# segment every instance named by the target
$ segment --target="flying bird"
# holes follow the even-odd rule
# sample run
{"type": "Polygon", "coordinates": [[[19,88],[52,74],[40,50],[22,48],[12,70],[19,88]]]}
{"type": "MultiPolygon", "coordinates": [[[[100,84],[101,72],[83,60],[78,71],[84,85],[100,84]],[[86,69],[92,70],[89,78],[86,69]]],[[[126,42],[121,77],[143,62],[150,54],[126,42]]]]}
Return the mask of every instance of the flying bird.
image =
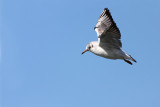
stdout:
{"type": "Polygon", "coordinates": [[[96,31],[98,37],[98,41],[93,41],[88,44],[87,43],[86,49],[81,53],[83,54],[88,51],[89,51],[99,56],[110,59],[121,59],[128,63],[132,65],[132,61],[136,62],[137,61],[133,58],[131,56],[121,49],[122,48],[122,44],[120,40],[121,38],[121,34],[119,29],[114,21],[108,8],[105,8],[101,14],[95,27],[94,28],[95,32],[96,31]]]}

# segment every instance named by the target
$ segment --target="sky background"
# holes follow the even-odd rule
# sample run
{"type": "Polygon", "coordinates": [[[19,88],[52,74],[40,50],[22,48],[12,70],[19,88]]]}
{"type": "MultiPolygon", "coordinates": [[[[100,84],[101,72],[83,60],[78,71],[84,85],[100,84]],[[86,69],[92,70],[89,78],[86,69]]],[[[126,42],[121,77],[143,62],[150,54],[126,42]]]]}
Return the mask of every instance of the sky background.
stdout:
{"type": "Polygon", "coordinates": [[[0,80],[0,107],[160,107],[160,32],[160,0],[79,0],[10,0],[1,0],[0,3],[0,80]],[[99,17],[104,8],[109,8],[111,13],[121,32],[122,38],[122,49],[136,59],[138,63],[128,64],[122,60],[111,60],[100,57],[88,52],[83,55],[81,53],[89,42],[93,41],[97,41],[97,37],[96,33],[93,29],[96,24],[99,17]]]}

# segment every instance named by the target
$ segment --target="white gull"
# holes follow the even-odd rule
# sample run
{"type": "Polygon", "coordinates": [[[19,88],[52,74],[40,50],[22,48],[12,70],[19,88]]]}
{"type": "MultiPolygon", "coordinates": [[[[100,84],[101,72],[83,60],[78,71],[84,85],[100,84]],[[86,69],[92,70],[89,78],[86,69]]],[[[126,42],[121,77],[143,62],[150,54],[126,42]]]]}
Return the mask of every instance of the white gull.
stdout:
{"type": "Polygon", "coordinates": [[[120,42],[121,35],[119,30],[111,15],[111,14],[108,9],[109,8],[105,8],[101,14],[95,27],[94,26],[94,30],[97,32],[98,40],[99,41],[94,41],[89,43],[86,47],[86,49],[81,53],[83,54],[88,51],[89,51],[99,56],[110,59],[121,59],[128,63],[132,65],[132,64],[129,60],[136,62],[136,60],[131,57],[132,56],[128,54],[121,49],[122,45],[121,40],[120,42]]]}

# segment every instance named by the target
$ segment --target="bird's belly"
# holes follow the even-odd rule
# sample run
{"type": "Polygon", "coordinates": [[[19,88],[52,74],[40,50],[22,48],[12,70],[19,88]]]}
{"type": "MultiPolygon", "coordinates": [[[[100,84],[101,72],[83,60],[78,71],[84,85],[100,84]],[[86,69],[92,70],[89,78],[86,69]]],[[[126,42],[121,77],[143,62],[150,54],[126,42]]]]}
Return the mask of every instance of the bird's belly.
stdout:
{"type": "Polygon", "coordinates": [[[110,59],[122,59],[123,58],[120,50],[109,50],[105,49],[104,51],[104,49],[100,49],[94,52],[93,53],[99,56],[110,59]]]}
{"type": "Polygon", "coordinates": [[[114,55],[110,55],[106,52],[107,53],[94,53],[97,55],[105,58],[112,59],[118,59],[115,57],[112,56],[114,55]]]}

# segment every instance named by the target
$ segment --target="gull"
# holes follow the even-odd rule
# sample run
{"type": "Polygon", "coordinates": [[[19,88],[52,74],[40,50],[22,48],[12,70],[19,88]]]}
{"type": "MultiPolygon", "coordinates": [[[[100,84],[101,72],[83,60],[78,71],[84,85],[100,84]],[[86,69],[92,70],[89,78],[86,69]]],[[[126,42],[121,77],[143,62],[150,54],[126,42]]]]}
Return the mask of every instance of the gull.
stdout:
{"type": "Polygon", "coordinates": [[[93,41],[88,44],[87,43],[86,49],[81,53],[83,54],[88,51],[89,51],[99,56],[110,59],[121,59],[128,63],[132,65],[132,61],[136,62],[137,61],[133,58],[131,56],[121,49],[122,48],[122,44],[120,40],[121,38],[121,34],[119,29],[114,21],[108,8],[105,8],[101,14],[95,27],[94,28],[95,32],[96,31],[98,37],[98,41],[93,41]]]}

